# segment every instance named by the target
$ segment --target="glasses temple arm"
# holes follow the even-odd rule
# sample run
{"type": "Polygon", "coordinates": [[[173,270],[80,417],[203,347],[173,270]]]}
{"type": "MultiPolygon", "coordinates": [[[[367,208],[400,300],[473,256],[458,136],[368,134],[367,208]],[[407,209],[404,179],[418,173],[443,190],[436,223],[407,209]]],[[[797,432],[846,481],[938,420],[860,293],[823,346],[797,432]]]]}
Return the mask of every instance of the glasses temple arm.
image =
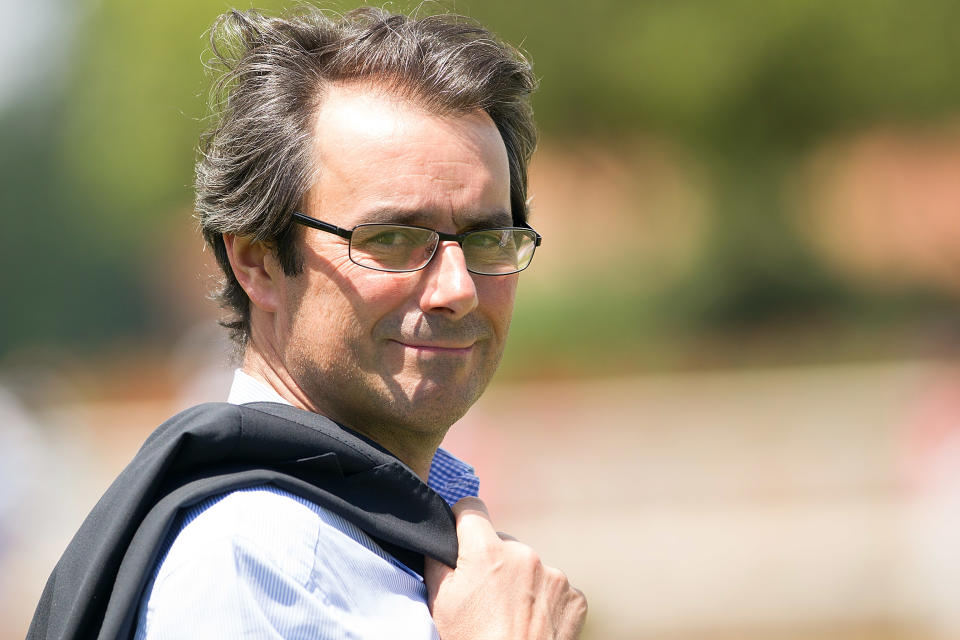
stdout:
{"type": "Polygon", "coordinates": [[[353,234],[352,230],[347,230],[332,224],[321,221],[296,211],[292,216],[293,221],[297,222],[306,226],[319,230],[334,234],[349,240],[353,234]]]}

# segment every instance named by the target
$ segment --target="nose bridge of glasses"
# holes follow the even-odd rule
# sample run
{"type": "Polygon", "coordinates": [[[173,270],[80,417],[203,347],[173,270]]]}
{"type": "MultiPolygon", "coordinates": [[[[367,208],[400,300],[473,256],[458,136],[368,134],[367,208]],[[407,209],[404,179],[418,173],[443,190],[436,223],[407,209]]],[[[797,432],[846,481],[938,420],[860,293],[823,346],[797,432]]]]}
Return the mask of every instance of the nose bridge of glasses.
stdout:
{"type": "Polygon", "coordinates": [[[439,259],[437,254],[445,254],[448,249],[456,248],[460,255],[460,261],[466,269],[467,257],[463,245],[463,238],[460,236],[456,236],[449,234],[444,234],[437,232],[438,240],[435,244],[431,260],[445,260],[445,255],[441,255],[439,259]]]}
{"type": "Polygon", "coordinates": [[[434,233],[438,239],[438,243],[446,243],[453,242],[463,247],[463,242],[470,232],[459,234],[452,234],[438,231],[434,231],[434,233]]]}

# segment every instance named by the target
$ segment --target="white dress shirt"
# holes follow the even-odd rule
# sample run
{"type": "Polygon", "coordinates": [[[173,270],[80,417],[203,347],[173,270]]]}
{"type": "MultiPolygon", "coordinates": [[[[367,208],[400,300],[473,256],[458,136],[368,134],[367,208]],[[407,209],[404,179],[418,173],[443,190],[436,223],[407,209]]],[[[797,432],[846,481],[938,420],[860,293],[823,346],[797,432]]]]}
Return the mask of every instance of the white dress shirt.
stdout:
{"type": "MultiPolygon", "coordinates": [[[[154,640],[173,638],[252,638],[329,640],[352,639],[438,639],[426,602],[426,590],[421,577],[381,549],[367,534],[337,515],[313,503],[269,484],[216,495],[185,511],[168,540],[141,599],[135,638],[154,640]]],[[[428,484],[451,504],[465,495],[477,495],[478,481],[472,468],[440,448],[431,466],[428,484]]],[[[288,403],[272,389],[237,369],[228,399],[234,405],[260,401],[288,403]]]]}

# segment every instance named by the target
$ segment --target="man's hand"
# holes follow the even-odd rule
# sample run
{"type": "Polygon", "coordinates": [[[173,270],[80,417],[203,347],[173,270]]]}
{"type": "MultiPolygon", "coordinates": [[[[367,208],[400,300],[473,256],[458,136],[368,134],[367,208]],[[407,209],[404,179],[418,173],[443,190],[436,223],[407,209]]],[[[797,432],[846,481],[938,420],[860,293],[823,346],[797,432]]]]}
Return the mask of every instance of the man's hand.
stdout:
{"type": "Polygon", "coordinates": [[[533,549],[507,536],[500,537],[493,527],[483,502],[475,498],[464,498],[454,506],[459,544],[458,566],[455,570],[431,558],[426,558],[425,577],[429,605],[441,640],[574,640],[579,637],[587,612],[586,599],[580,591],[574,589],[561,571],[544,565],[533,549]]]}

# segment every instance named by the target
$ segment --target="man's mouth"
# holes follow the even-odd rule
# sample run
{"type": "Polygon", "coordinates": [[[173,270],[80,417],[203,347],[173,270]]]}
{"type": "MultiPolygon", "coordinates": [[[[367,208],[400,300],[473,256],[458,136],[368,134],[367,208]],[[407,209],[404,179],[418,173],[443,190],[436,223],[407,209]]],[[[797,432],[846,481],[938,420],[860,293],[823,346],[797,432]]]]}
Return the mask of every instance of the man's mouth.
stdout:
{"type": "Polygon", "coordinates": [[[448,354],[452,355],[459,354],[466,354],[472,351],[475,342],[425,342],[398,340],[392,340],[406,348],[412,349],[422,353],[427,353],[448,354]]]}

